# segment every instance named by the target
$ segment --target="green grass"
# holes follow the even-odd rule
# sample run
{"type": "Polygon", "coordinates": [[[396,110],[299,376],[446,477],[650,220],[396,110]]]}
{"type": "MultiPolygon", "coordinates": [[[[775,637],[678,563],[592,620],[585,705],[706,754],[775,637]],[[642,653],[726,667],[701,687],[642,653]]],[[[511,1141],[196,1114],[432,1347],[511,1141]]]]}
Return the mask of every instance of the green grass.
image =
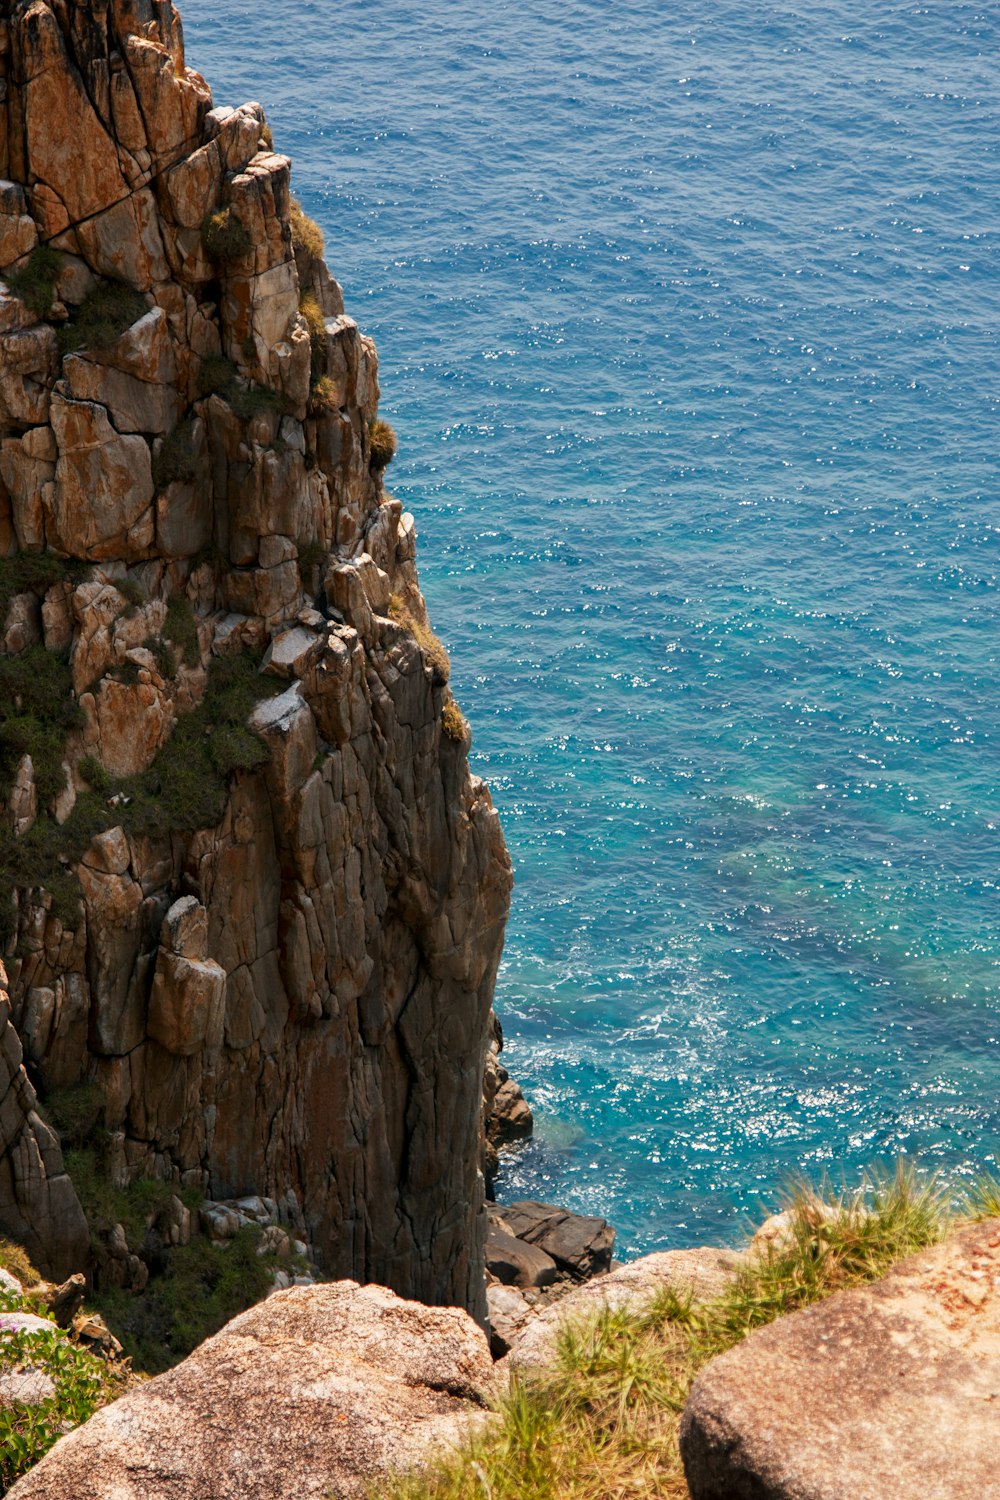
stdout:
{"type": "Polygon", "coordinates": [[[4,279],[12,292],[38,317],[45,317],[52,305],[61,259],[57,252],[48,245],[39,245],[34,249],[23,267],[5,272],[4,279]]]}
{"type": "MultiPolygon", "coordinates": [[[[699,1304],[681,1289],[664,1289],[645,1310],[607,1309],[563,1328],[549,1368],[514,1379],[491,1428],[467,1442],[460,1454],[425,1473],[403,1476],[377,1490],[380,1500],[557,1500],[605,1500],[622,1495],[647,1500],[688,1500],[677,1442],[679,1418],[693,1380],[704,1364],[768,1322],[848,1287],[864,1284],[884,1274],[900,1259],[937,1241],[980,1211],[967,1200],[958,1211],[933,1179],[926,1181],[903,1165],[893,1176],[870,1175],[860,1193],[847,1195],[800,1186],[790,1200],[791,1232],[783,1246],[748,1258],[721,1297],[699,1304]]],[[[1000,1185],[994,1182],[983,1201],[992,1203],[1000,1185]]]]}
{"type": "Polygon", "coordinates": [[[99,350],[109,347],[130,327],[149,311],[145,298],[126,284],[111,280],[102,280],[87,295],[72,317],[58,332],[59,353],[64,356],[84,349],[99,350]]]}

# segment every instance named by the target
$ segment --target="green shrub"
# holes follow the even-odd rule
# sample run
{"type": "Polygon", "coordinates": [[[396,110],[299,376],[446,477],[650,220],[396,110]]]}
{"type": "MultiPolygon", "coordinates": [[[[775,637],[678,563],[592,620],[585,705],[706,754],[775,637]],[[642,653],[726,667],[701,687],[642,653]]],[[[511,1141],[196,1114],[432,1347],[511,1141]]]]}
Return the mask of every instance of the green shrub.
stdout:
{"type": "Polygon", "coordinates": [[[390,424],[381,418],[376,418],[369,424],[370,466],[375,472],[381,472],[391,463],[397,452],[397,441],[395,433],[390,424]]]}
{"type": "Polygon", "coordinates": [[[40,1330],[6,1333],[0,1345],[0,1374],[29,1368],[48,1376],[55,1385],[55,1396],[36,1405],[0,1405],[0,1493],[5,1491],[42,1458],[62,1435],[85,1422],[96,1410],[119,1395],[117,1383],[103,1360],[81,1349],[64,1336],[53,1321],[51,1332],[40,1330]]]}
{"type": "Polygon", "coordinates": [[[100,1087],[95,1083],[83,1083],[71,1088],[55,1091],[46,1096],[44,1106],[46,1114],[58,1132],[64,1147],[77,1150],[93,1137],[100,1124],[103,1115],[104,1101],[100,1087]]]}
{"type": "Polygon", "coordinates": [[[41,244],[34,249],[23,267],[6,271],[3,277],[11,291],[38,317],[43,317],[50,311],[55,295],[55,288],[60,268],[61,260],[57,252],[47,244],[41,244]]]}
{"type": "Polygon", "coordinates": [[[111,783],[110,775],[100,761],[95,756],[85,756],[79,763],[77,768],[80,774],[93,790],[98,793],[106,792],[110,789],[111,783]]]}
{"type": "Polygon", "coordinates": [[[70,578],[76,581],[86,570],[86,564],[69,561],[47,552],[20,552],[11,557],[0,559],[0,623],[4,622],[11,601],[16,595],[30,591],[42,592],[53,585],[70,578]]]}
{"type": "Polygon", "coordinates": [[[197,620],[186,594],[176,593],[171,598],[168,604],[164,628],[165,636],[181,654],[183,662],[189,666],[197,666],[200,660],[200,649],[197,620]]]}
{"type": "Polygon", "coordinates": [[[84,349],[101,350],[115,343],[122,334],[149,311],[145,298],[131,287],[118,281],[102,280],[88,294],[70,320],[58,332],[59,352],[63,356],[84,349]]]}
{"type": "Polygon", "coordinates": [[[153,656],[157,670],[164,680],[172,680],[176,675],[178,664],[176,656],[170,645],[159,636],[150,636],[144,642],[144,647],[153,656]]]}
{"type": "Polygon", "coordinates": [[[154,455],[152,465],[152,474],[156,492],[162,492],[171,484],[177,482],[188,483],[197,476],[197,459],[193,442],[193,420],[187,417],[162,439],[159,449],[154,455]]]}
{"type": "Polygon", "coordinates": [[[301,573],[307,573],[320,566],[325,562],[329,554],[329,550],[322,542],[316,541],[304,545],[298,549],[298,564],[301,573]]]}
{"type": "Polygon", "coordinates": [[[319,225],[304,212],[300,203],[293,198],[290,205],[290,221],[293,251],[313,260],[321,260],[324,253],[325,245],[323,232],[319,225]]]}
{"type": "Polygon", "coordinates": [[[284,409],[284,404],[279,393],[267,387],[248,383],[241,379],[235,366],[222,355],[213,355],[204,360],[199,371],[197,388],[200,396],[215,394],[220,396],[240,418],[246,420],[263,413],[281,413],[284,409]]]}
{"type": "Polygon", "coordinates": [[[224,725],[212,733],[210,741],[210,754],[216,770],[222,777],[228,777],[234,772],[251,770],[267,762],[270,754],[263,742],[248,730],[238,725],[224,725]]]}
{"type": "Polygon", "coordinates": [[[0,790],[9,795],[20,759],[26,754],[31,755],[40,808],[44,808],[64,785],[63,759],[68,735],[82,723],[82,714],[72,691],[72,676],[68,665],[62,658],[38,644],[17,656],[0,656],[0,790]]]}
{"type": "Polygon", "coordinates": [[[204,246],[210,258],[224,265],[244,259],[253,250],[253,242],[250,233],[230,207],[209,215],[203,222],[201,233],[204,246]]]}
{"type": "Polygon", "coordinates": [[[257,1254],[261,1230],[255,1225],[241,1229],[226,1245],[217,1245],[198,1235],[188,1245],[167,1249],[142,1293],[131,1295],[117,1290],[99,1293],[95,1300],[133,1360],[136,1368],[153,1375],[172,1367],[234,1317],[266,1296],[271,1287],[275,1258],[257,1254]]]}

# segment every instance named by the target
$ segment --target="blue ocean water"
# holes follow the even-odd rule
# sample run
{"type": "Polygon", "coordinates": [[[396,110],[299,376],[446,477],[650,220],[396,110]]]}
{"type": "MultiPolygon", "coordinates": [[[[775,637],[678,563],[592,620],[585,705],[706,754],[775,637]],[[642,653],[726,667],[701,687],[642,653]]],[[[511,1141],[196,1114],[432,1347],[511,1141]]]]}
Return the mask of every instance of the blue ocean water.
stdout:
{"type": "Polygon", "coordinates": [[[504,1167],[500,1197],[545,1197],[609,1216],[626,1252],[729,1238],[794,1171],[847,1177],[905,1150],[956,1175],[995,1162],[1000,1144],[998,543],[999,11],[985,4],[834,0],[821,7],[728,0],[670,8],[649,0],[441,1],[187,1],[189,59],[211,78],[218,103],[261,98],[354,314],[380,347],[383,408],[401,438],[391,486],[418,518],[423,589],[454,661],[454,688],[475,729],[474,766],[492,785],[516,868],[516,890],[498,996],[511,1066],[537,1112],[537,1139],[504,1167]]]}

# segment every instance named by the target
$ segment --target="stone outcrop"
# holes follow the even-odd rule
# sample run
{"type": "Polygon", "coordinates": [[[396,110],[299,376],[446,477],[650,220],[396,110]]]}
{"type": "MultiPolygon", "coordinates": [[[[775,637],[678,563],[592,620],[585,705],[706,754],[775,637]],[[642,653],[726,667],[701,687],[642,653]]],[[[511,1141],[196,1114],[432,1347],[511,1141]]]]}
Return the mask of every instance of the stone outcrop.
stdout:
{"type": "Polygon", "coordinates": [[[692,1388],[681,1426],[681,1450],[692,1500],[909,1500],[979,1500],[995,1491],[1000,1435],[1000,1219],[966,1229],[951,1240],[898,1264],[882,1281],[844,1292],[762,1328],[704,1368],[692,1388]]]}
{"type": "Polygon", "coordinates": [[[290,1496],[332,1500],[361,1500],[388,1470],[416,1467],[437,1449],[457,1441],[470,1424],[482,1419],[491,1388],[493,1368],[485,1337],[464,1311],[453,1308],[431,1309],[398,1298],[379,1287],[340,1283],[280,1292],[238,1318],[175,1369],[133,1390],[66,1437],[8,1492],[13,1500],[176,1500],[286,1500],[290,1496]]]}
{"type": "Polygon", "coordinates": [[[289,159],[275,152],[260,104],[215,108],[207,82],[186,64],[180,18],[169,0],[0,0],[0,554],[61,564],[28,573],[2,624],[5,652],[44,648],[67,661],[79,717],[66,738],[61,788],[52,794],[29,753],[11,774],[5,826],[46,850],[55,874],[1,893],[10,986],[3,1036],[8,1080],[0,1109],[0,1229],[22,1237],[46,1274],[79,1270],[84,1226],[53,1135],[34,1098],[96,1082],[116,1185],[153,1174],[224,1200],[254,1194],[299,1204],[303,1232],[330,1275],[378,1281],[430,1302],[455,1302],[484,1317],[482,1182],[479,1163],[485,1033],[509,897],[510,866],[486,786],[472,775],[416,576],[414,520],[386,490],[370,441],[380,395],[375,348],[355,324],[313,242],[294,237],[289,159]],[[253,656],[277,692],[213,748],[225,793],[211,814],[150,816],[165,759],[223,663],[253,656]],[[127,778],[148,775],[142,817],[127,778]]]}
{"type": "Polygon", "coordinates": [[[528,1303],[523,1294],[509,1286],[490,1286],[488,1293],[495,1353],[508,1356],[500,1369],[522,1372],[549,1364],[555,1356],[559,1330],[568,1323],[588,1320],[604,1307],[617,1308],[627,1306],[637,1312],[645,1310],[666,1287],[697,1302],[708,1302],[719,1296],[738,1271],[744,1259],[742,1252],[705,1247],[696,1249],[654,1252],[568,1290],[556,1303],[528,1303]]]}

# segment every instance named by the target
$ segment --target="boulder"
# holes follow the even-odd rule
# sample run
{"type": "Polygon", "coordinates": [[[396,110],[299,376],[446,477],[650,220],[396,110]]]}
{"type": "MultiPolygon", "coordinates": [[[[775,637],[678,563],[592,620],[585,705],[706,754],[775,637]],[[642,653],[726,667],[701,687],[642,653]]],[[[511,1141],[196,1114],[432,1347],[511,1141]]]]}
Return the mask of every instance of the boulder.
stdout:
{"type": "Polygon", "coordinates": [[[507,1354],[516,1343],[533,1315],[532,1307],[515,1287],[497,1283],[487,1287],[487,1303],[490,1328],[490,1346],[493,1357],[498,1360],[507,1354]]]}
{"type": "Polygon", "coordinates": [[[880,1282],[843,1292],[755,1332],[702,1370],[690,1394],[681,1425],[681,1451],[692,1500],[979,1500],[996,1492],[1000,1429],[1000,1219],[964,1230],[952,1240],[904,1261],[880,1282]]]}
{"type": "Polygon", "coordinates": [[[516,1237],[541,1248],[555,1261],[561,1272],[575,1279],[584,1280],[608,1271],[611,1266],[616,1231],[602,1218],[575,1214],[558,1206],[525,1200],[502,1206],[501,1211],[505,1226],[516,1237]]]}
{"type": "Polygon", "coordinates": [[[490,1391],[493,1368],[485,1335],[462,1310],[406,1302],[380,1287],[341,1282],[280,1291],[229,1324],[179,1366],[130,1392],[66,1437],[9,1491],[10,1500],[155,1500],[309,1500],[361,1500],[388,1470],[417,1465],[432,1448],[455,1441],[470,1421],[480,1420],[490,1391]]]}
{"type": "Polygon", "coordinates": [[[503,1284],[525,1288],[551,1285],[559,1278],[555,1261],[541,1249],[512,1235],[496,1222],[491,1222],[487,1233],[486,1250],[486,1269],[503,1284]]]}
{"type": "Polygon", "coordinates": [[[738,1252],[705,1247],[697,1249],[656,1252],[621,1266],[608,1274],[574,1288],[560,1299],[526,1320],[511,1340],[512,1351],[508,1364],[510,1368],[521,1370],[544,1365],[550,1361],[555,1351],[559,1330],[567,1321],[582,1320],[595,1315],[605,1306],[616,1308],[628,1305],[638,1312],[648,1307],[664,1288],[673,1287],[681,1297],[690,1294],[694,1300],[704,1302],[718,1296],[738,1270],[744,1257],[738,1252]]]}

